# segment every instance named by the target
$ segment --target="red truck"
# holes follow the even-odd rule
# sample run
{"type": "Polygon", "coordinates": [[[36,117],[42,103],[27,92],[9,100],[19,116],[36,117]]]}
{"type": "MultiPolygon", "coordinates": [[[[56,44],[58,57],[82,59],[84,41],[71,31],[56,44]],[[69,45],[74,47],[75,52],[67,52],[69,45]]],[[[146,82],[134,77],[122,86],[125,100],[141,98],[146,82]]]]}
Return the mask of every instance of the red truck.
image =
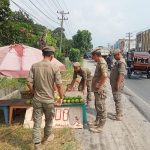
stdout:
{"type": "Polygon", "coordinates": [[[128,53],[127,58],[127,74],[128,78],[131,78],[131,75],[134,74],[146,75],[149,80],[150,76],[150,53],[148,52],[130,52],[132,53],[128,53]]]}

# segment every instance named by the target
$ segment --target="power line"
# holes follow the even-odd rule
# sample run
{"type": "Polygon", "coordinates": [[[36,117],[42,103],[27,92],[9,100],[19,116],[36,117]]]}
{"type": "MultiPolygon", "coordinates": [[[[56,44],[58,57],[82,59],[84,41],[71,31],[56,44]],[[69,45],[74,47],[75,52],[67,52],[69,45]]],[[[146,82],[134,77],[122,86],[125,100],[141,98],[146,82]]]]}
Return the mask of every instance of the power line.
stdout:
{"type": "Polygon", "coordinates": [[[69,11],[69,10],[65,1],[66,0],[61,1],[63,2],[65,7],[66,7],[67,11],[69,11]]]}
{"type": "MultiPolygon", "coordinates": [[[[25,12],[30,15],[31,18],[36,22],[40,22],[38,23],[41,24],[41,21],[35,16],[30,13],[26,10],[20,6],[18,6],[20,5],[11,0],[18,8],[24,12],[25,12]],[[35,19],[34,20],[34,18],[35,18],[35,19]],[[39,21],[37,21],[37,20],[38,20],[39,21]]],[[[52,28],[56,28],[49,23],[49,22],[48,23],[52,28]]],[[[26,4],[26,3],[25,2],[25,4],[26,4]]],[[[31,10],[32,10],[32,9],[31,8],[31,10]]],[[[46,19],[46,21],[47,21],[47,20],[46,19]]]]}
{"type": "MultiPolygon", "coordinates": [[[[57,14],[57,9],[58,10],[60,9],[56,6],[58,5],[53,4],[55,3],[49,0],[47,0],[47,2],[50,8],[51,8],[53,12],[57,14]],[[56,7],[56,11],[55,9],[56,7]],[[52,8],[53,8],[54,9],[52,9],[52,8]]],[[[59,15],[57,15],[57,16],[58,16],[59,15]]]]}
{"type": "MultiPolygon", "coordinates": [[[[36,0],[39,5],[41,6],[40,2],[37,0],[36,0]]],[[[47,12],[49,15],[49,13],[46,9],[45,12],[47,12]]],[[[44,6],[45,6],[45,5],[44,4],[44,6]]],[[[47,6],[47,5],[46,4],[46,6],[47,6]]],[[[53,18],[53,20],[54,20],[54,19],[53,18]]]]}
{"type": "Polygon", "coordinates": [[[58,0],[56,0],[57,3],[61,10],[63,10],[63,9],[60,4],[58,0]]]}
{"type": "Polygon", "coordinates": [[[62,10],[58,8],[60,7],[54,2],[56,1],[52,0],[51,1],[54,5],[56,9],[60,10],[62,10]]]}
{"type": "Polygon", "coordinates": [[[74,31],[79,28],[76,27],[78,26],[73,25],[75,26],[72,25],[72,21],[70,17],[68,24],[69,22],[69,26],[70,25],[72,30],[74,31]],[[75,28],[76,28],[76,29],[75,30],[75,28]]]}
{"type": "Polygon", "coordinates": [[[13,4],[15,4],[19,9],[33,17],[32,18],[33,20],[38,20],[40,22],[40,20],[33,15],[28,12],[12,0],[11,0],[13,4]],[[33,18],[34,18],[34,19],[33,18]]]}
{"type": "Polygon", "coordinates": [[[29,6],[31,5],[29,5],[26,3],[24,3],[26,2],[21,0],[22,3],[28,7],[28,8],[32,10],[33,9],[29,6]]]}
{"type": "Polygon", "coordinates": [[[51,1],[47,0],[49,1],[45,0],[44,1],[46,2],[49,9],[54,15],[58,16],[56,12],[51,9],[53,7],[51,7],[49,2],[51,1]]]}
{"type": "Polygon", "coordinates": [[[65,23],[65,24],[67,28],[70,35],[71,37],[73,34],[68,22],[65,23]]]}
{"type": "Polygon", "coordinates": [[[36,8],[45,16],[53,22],[57,24],[59,24],[59,23],[52,19],[42,11],[40,11],[42,10],[38,8],[40,7],[38,7],[30,0],[29,0],[32,5],[36,8]]]}

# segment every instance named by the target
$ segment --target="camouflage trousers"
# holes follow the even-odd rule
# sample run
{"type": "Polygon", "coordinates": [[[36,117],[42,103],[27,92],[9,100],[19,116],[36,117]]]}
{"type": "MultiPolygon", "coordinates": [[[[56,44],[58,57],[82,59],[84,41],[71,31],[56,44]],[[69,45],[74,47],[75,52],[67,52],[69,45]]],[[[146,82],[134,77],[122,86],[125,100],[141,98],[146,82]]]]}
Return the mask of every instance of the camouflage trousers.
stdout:
{"type": "Polygon", "coordinates": [[[55,112],[54,104],[50,103],[46,104],[48,103],[43,103],[35,101],[33,101],[33,119],[34,123],[33,130],[33,143],[40,143],[41,141],[41,126],[43,113],[45,116],[45,122],[44,133],[44,137],[48,137],[51,133],[52,125],[55,112]]]}
{"type": "Polygon", "coordinates": [[[105,101],[107,97],[106,95],[106,91],[104,90],[100,91],[102,92],[94,92],[95,99],[95,103],[96,115],[96,122],[98,126],[104,126],[104,125],[106,121],[107,115],[106,110],[106,106],[105,101]]]}
{"type": "Polygon", "coordinates": [[[116,111],[116,115],[122,115],[123,111],[122,102],[121,100],[122,96],[122,92],[120,91],[118,92],[113,92],[113,96],[115,104],[116,111]]]}
{"type": "MultiPolygon", "coordinates": [[[[92,100],[91,89],[92,82],[93,81],[89,80],[86,82],[87,90],[87,100],[91,101],[92,100]]],[[[83,88],[84,84],[84,80],[81,79],[80,84],[79,82],[78,90],[81,91],[82,91],[84,87],[83,88]]]]}

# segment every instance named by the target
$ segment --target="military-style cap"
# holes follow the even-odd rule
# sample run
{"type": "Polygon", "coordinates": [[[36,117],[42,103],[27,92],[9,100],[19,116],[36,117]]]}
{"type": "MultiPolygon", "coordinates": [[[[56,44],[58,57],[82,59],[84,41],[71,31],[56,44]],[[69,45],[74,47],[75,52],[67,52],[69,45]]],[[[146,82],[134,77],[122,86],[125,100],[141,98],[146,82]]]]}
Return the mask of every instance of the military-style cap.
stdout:
{"type": "Polygon", "coordinates": [[[97,52],[100,52],[101,49],[99,48],[95,48],[97,49],[93,49],[91,52],[91,54],[93,54],[97,52]]]}
{"type": "Polygon", "coordinates": [[[72,66],[76,67],[80,67],[81,66],[79,62],[76,62],[72,64],[74,65],[72,66]]]}
{"type": "Polygon", "coordinates": [[[55,48],[52,46],[49,46],[45,47],[41,50],[44,51],[48,51],[55,52],[55,48]]]}
{"type": "Polygon", "coordinates": [[[117,50],[114,50],[113,54],[115,55],[116,54],[121,53],[121,50],[119,49],[115,49],[117,50]]]}

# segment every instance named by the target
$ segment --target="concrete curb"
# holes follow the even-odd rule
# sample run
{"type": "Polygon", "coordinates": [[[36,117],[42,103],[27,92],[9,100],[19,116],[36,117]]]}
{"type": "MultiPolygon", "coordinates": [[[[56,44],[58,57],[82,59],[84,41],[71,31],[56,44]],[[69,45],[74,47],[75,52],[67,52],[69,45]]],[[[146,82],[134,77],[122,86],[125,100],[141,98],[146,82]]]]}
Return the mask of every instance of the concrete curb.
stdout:
{"type": "Polygon", "coordinates": [[[143,100],[138,96],[131,90],[125,86],[124,91],[125,92],[123,92],[132,103],[139,111],[150,123],[150,104],[149,104],[143,100]]]}

